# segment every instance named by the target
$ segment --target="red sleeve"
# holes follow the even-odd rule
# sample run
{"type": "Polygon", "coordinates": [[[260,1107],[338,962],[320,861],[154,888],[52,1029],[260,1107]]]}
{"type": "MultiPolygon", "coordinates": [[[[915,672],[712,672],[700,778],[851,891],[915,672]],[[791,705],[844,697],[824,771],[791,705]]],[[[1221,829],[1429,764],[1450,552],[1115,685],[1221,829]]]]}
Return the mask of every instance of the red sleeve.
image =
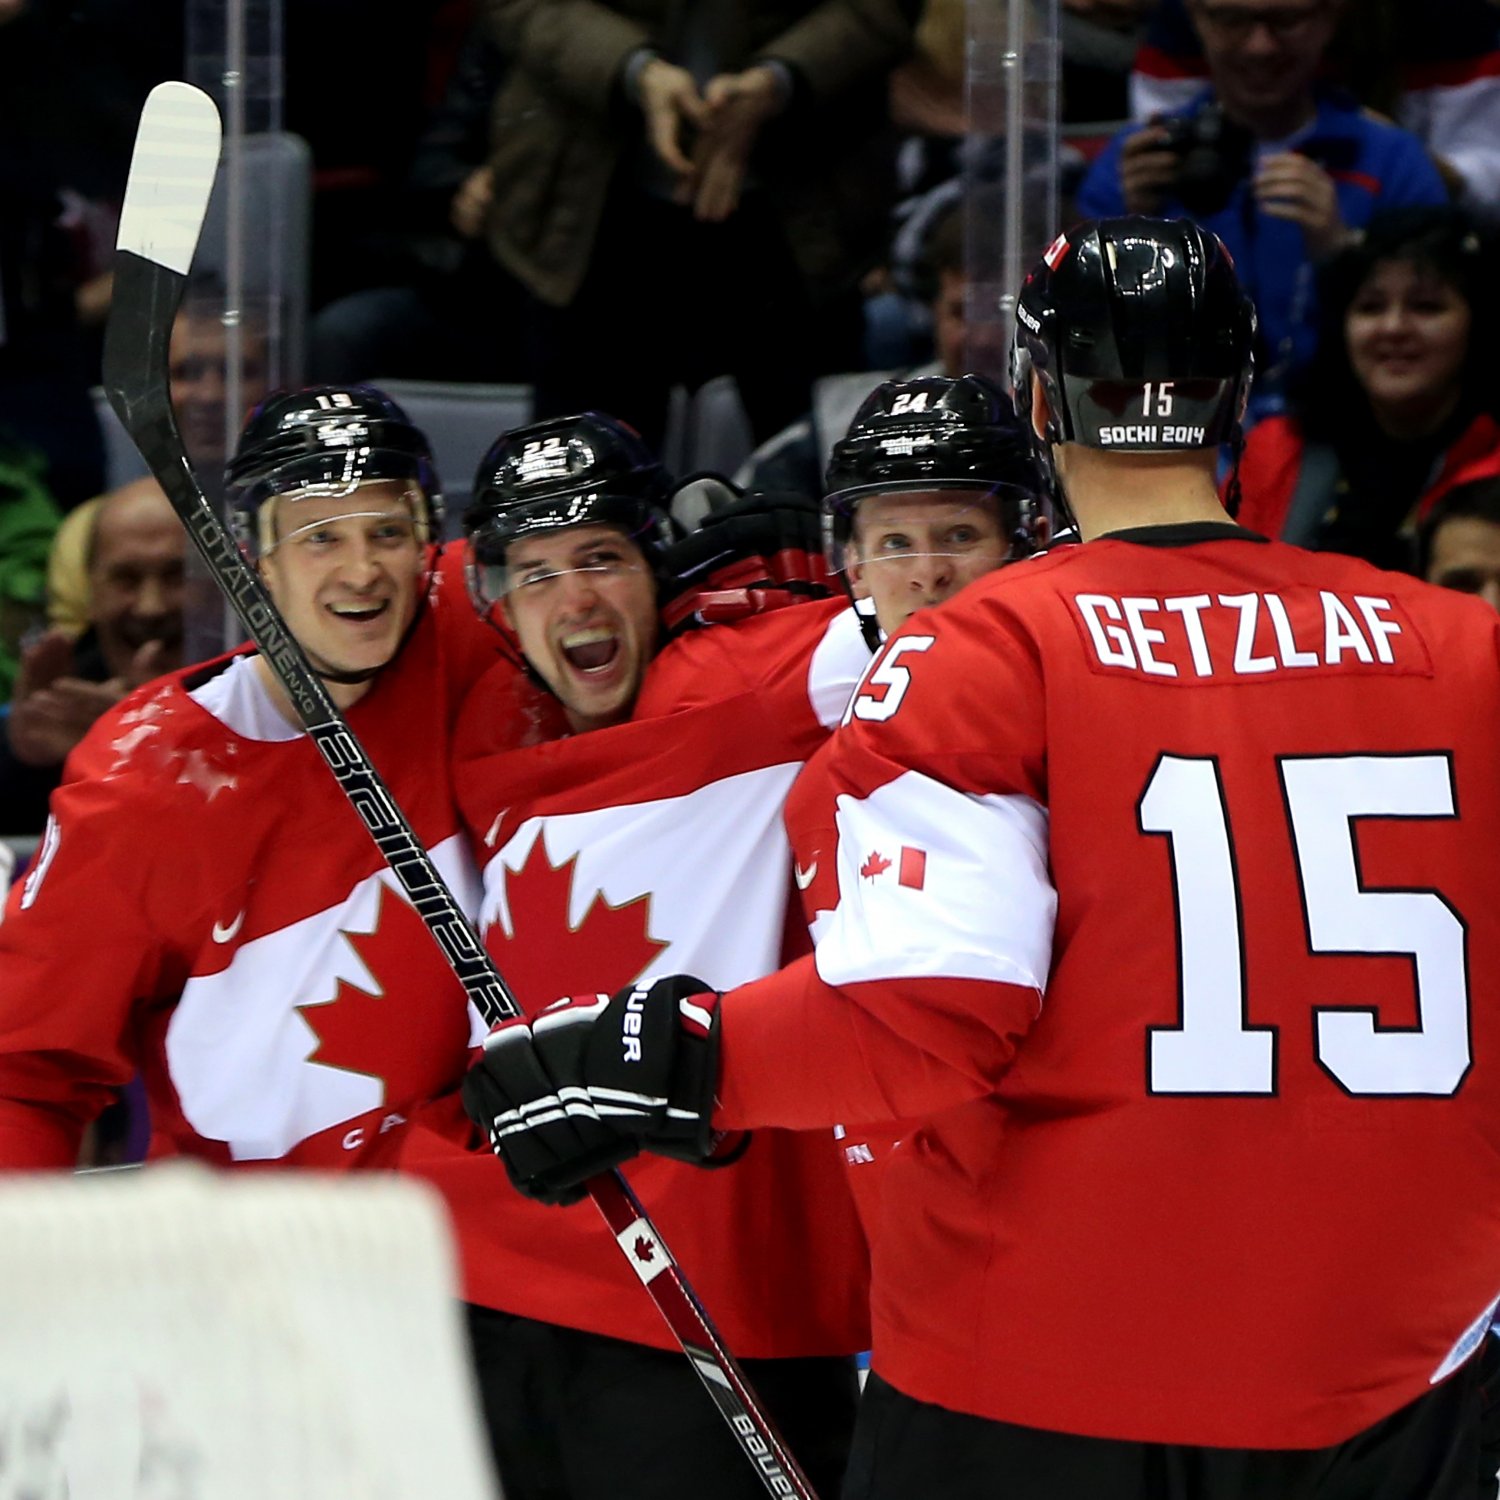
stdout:
{"type": "Polygon", "coordinates": [[[1305,444],[1298,425],[1289,418],[1272,416],[1259,424],[1248,435],[1240,469],[1241,503],[1236,518],[1239,524],[1273,540],[1280,539],[1296,486],[1305,444]]]}
{"type": "Polygon", "coordinates": [[[728,1130],[773,1126],[807,1130],[854,1119],[862,1121],[923,1117],[992,1093],[1014,1055],[1016,1044],[1036,1013],[1036,992],[1019,986],[940,978],[904,982],[897,997],[886,984],[860,983],[837,989],[822,982],[809,955],[775,974],[740,987],[724,997],[722,1017],[723,1073],[714,1124],[728,1130]]]}
{"type": "Polygon", "coordinates": [[[454,738],[454,755],[457,764],[563,738],[570,732],[560,702],[549,692],[535,683],[517,664],[502,656],[492,661],[488,669],[470,687],[459,707],[454,738]]]}
{"type": "Polygon", "coordinates": [[[504,656],[470,690],[459,708],[452,744],[452,783],[455,800],[475,857],[482,868],[500,847],[500,818],[509,812],[510,791],[496,796],[511,785],[510,767],[506,763],[511,752],[564,740],[570,734],[560,701],[504,656]]]}
{"type": "Polygon", "coordinates": [[[62,1111],[0,1099],[0,1171],[41,1169],[46,1170],[70,1170],[76,1165],[85,1123],[62,1111]]]}
{"type": "MultiPolygon", "coordinates": [[[[789,715],[818,730],[810,669],[833,624],[851,611],[843,601],[821,600],[731,623],[720,623],[689,632],[668,644],[651,663],[631,717],[639,721],[723,700],[740,692],[764,694],[768,715],[776,714],[784,723],[789,715]]],[[[869,659],[865,652],[858,664],[861,670],[869,659]]],[[[858,672],[845,673],[851,686],[858,672]]]]}
{"type": "Polygon", "coordinates": [[[450,703],[457,704],[471,687],[502,659],[502,638],[498,630],[480,618],[469,595],[465,570],[465,544],[454,542],[442,548],[435,558],[430,606],[434,614],[450,703]]]}
{"type": "Polygon", "coordinates": [[[134,1038],[139,1007],[179,990],[186,977],[186,961],[174,962],[151,909],[165,899],[168,905],[194,910],[194,887],[205,882],[179,859],[171,862],[179,877],[175,893],[150,894],[162,830],[181,822],[181,809],[167,809],[134,777],[73,782],[53,794],[53,816],[29,877],[12,890],[0,934],[0,1167],[72,1164],[81,1133],[137,1071],[134,1038]]]}
{"type": "Polygon", "coordinates": [[[754,670],[759,664],[749,643],[759,632],[750,626],[760,626],[767,617],[758,617],[753,623],[717,624],[684,634],[664,647],[650,663],[632,712],[632,719],[645,720],[719,701],[758,686],[754,670]]]}

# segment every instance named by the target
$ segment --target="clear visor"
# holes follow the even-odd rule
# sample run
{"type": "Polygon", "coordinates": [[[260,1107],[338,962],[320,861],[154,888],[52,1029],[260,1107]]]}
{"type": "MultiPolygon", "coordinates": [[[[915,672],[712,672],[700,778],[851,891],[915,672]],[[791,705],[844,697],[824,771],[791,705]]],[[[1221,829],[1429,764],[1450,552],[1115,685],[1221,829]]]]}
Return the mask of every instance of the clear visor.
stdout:
{"type": "Polygon", "coordinates": [[[384,450],[354,449],[343,455],[316,454],[282,465],[273,473],[230,491],[229,502],[243,528],[250,533],[261,557],[312,529],[339,520],[404,514],[422,543],[429,542],[429,517],[433,511],[425,486],[426,472],[417,457],[384,450]]]}
{"type": "Polygon", "coordinates": [[[825,546],[831,571],[868,580],[868,569],[912,569],[960,558],[982,558],[997,565],[1008,555],[1014,527],[1006,524],[1006,514],[1028,500],[1023,492],[1007,485],[984,490],[934,489],[894,492],[874,490],[850,493],[842,506],[834,505],[825,515],[825,546]]]}
{"type": "Polygon", "coordinates": [[[513,596],[542,599],[564,590],[569,580],[590,580],[600,584],[612,578],[649,572],[641,550],[622,533],[604,526],[533,532],[522,537],[480,529],[472,535],[469,565],[472,591],[479,602],[487,607],[513,596]]]}
{"type": "Polygon", "coordinates": [[[383,479],[369,481],[342,491],[320,484],[293,491],[281,491],[262,501],[255,513],[259,556],[265,557],[290,544],[306,544],[338,524],[353,521],[366,522],[379,536],[396,543],[411,538],[423,546],[428,542],[426,494],[417,482],[383,479]]]}

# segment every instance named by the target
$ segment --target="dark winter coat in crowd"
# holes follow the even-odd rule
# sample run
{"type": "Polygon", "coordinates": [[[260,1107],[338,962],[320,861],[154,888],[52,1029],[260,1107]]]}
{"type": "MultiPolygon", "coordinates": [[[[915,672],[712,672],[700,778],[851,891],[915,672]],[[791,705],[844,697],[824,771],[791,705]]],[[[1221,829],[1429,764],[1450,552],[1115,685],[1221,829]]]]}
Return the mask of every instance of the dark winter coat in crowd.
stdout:
{"type": "MultiPolygon", "coordinates": [[[[638,110],[624,99],[621,76],[628,57],[643,45],[669,50],[668,29],[680,7],[671,0],[484,0],[481,15],[511,68],[496,94],[490,123],[495,192],[488,239],[495,257],[543,301],[560,307],[570,301],[584,278],[615,169],[644,137],[638,110]]],[[[789,108],[765,128],[752,159],[753,176],[774,203],[802,273],[813,287],[845,279],[858,259],[880,253],[887,237],[889,155],[883,137],[886,71],[909,51],[917,4],[912,0],[733,0],[725,5],[740,34],[719,62],[719,71],[736,71],[773,58],[790,68],[794,90],[789,108]]]]}

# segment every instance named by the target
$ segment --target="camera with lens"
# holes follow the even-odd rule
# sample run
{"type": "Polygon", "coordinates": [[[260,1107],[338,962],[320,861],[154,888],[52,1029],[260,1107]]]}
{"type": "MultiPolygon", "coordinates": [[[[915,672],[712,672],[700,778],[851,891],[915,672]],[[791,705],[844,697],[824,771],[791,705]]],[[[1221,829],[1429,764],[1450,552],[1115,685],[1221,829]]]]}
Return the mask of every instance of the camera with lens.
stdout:
{"type": "Polygon", "coordinates": [[[1171,192],[1190,214],[1200,217],[1216,214],[1226,206],[1236,186],[1251,176],[1254,141],[1250,131],[1230,120],[1218,105],[1210,101],[1188,116],[1170,116],[1155,123],[1166,135],[1166,145],[1178,158],[1171,192]]]}

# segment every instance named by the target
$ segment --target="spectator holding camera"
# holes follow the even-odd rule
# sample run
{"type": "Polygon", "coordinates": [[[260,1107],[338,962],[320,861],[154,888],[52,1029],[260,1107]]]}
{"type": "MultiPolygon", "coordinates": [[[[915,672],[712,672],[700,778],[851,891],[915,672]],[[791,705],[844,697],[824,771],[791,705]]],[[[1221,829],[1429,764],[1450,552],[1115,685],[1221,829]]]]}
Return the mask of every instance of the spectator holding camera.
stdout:
{"type": "Polygon", "coordinates": [[[1292,389],[1289,411],[1260,424],[1248,439],[1241,471],[1245,500],[1238,519],[1259,533],[1313,548],[1350,553],[1387,567],[1413,568],[1413,529],[1449,490],[1500,459],[1500,390],[1490,360],[1500,322],[1492,274],[1493,253],[1470,216],[1458,208],[1407,209],[1375,217],[1361,240],[1334,260],[1320,280],[1322,327],[1316,356],[1292,389]]]}
{"type": "Polygon", "coordinates": [[[1190,216],[1218,234],[1228,247],[1259,314],[1260,342],[1254,416],[1281,406],[1287,377],[1310,359],[1316,339],[1315,268],[1339,253],[1379,208],[1445,203],[1448,195],[1437,170],[1416,136],[1364,113],[1353,100],[1318,83],[1321,64],[1336,31],[1345,0],[1188,0],[1189,13],[1203,46],[1211,83],[1183,107],[1119,136],[1096,160],[1077,195],[1078,212],[1091,218],[1130,213],[1190,216]]]}
{"type": "MultiPolygon", "coordinates": [[[[1455,199],[1482,219],[1500,219],[1500,6],[1493,0],[1444,0],[1436,7],[1427,0],[1363,0],[1359,6],[1345,6],[1339,36],[1330,51],[1327,73],[1349,88],[1364,105],[1395,120],[1422,139],[1455,199]]],[[[1130,114],[1141,121],[1185,103],[1200,88],[1205,74],[1201,47],[1187,14],[1186,0],[1155,0],[1137,52],[1130,81],[1130,114]]]]}

